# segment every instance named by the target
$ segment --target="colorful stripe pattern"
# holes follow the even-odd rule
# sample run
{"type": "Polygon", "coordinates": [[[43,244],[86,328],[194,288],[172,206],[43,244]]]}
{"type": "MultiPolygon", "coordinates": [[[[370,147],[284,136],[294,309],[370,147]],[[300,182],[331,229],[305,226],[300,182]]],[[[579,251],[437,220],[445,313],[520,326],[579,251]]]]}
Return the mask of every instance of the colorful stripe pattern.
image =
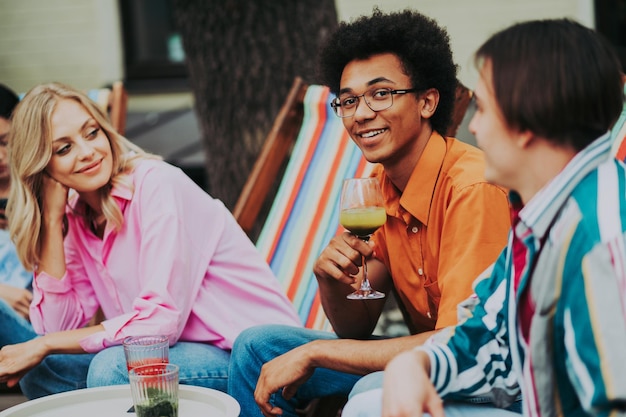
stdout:
{"type": "Polygon", "coordinates": [[[332,237],[343,230],[339,225],[339,198],[343,178],[368,176],[373,166],[366,162],[357,146],[352,142],[343,126],[341,119],[335,116],[329,104],[330,94],[326,87],[313,85],[308,87],[304,102],[304,117],[301,129],[272,207],[257,242],[257,247],[266,258],[272,269],[283,285],[288,296],[295,306],[302,321],[307,328],[330,330],[330,326],[321,306],[317,282],[312,270],[315,261],[332,237]]]}
{"type": "Polygon", "coordinates": [[[523,272],[518,292],[514,289],[513,240],[510,235],[509,244],[487,276],[476,282],[472,315],[454,328],[449,328],[437,341],[417,348],[427,353],[431,361],[431,378],[439,393],[447,398],[474,396],[491,396],[497,405],[505,406],[517,396],[521,387],[525,417],[560,416],[626,416],[626,410],[626,352],[626,205],[626,166],[610,158],[612,139],[607,133],[578,153],[567,166],[529,201],[519,213],[520,222],[515,225],[515,234],[526,237],[522,243],[527,246],[529,270],[523,272]],[[520,314],[523,293],[529,295],[535,306],[527,341],[520,328],[523,318],[520,314]]]}

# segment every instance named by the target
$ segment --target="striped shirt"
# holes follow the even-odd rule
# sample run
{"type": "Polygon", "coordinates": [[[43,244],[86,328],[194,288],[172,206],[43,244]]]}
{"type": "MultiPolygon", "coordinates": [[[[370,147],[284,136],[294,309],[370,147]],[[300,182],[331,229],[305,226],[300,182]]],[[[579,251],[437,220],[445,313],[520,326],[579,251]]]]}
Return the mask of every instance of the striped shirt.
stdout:
{"type": "Polygon", "coordinates": [[[626,166],[610,157],[611,138],[607,133],[577,154],[560,174],[535,195],[523,208],[509,238],[509,244],[492,267],[475,282],[475,295],[459,305],[460,324],[436,335],[430,343],[418,348],[430,355],[431,379],[443,399],[454,399],[489,395],[498,406],[507,406],[521,391],[524,398],[524,416],[626,416],[626,255],[624,227],[626,223],[626,166]],[[521,317],[527,309],[524,293],[532,303],[527,336],[522,334],[521,317]],[[525,247],[525,263],[514,260],[513,241],[516,237],[525,247]],[[515,288],[515,275],[519,278],[519,288],[515,288]]]}

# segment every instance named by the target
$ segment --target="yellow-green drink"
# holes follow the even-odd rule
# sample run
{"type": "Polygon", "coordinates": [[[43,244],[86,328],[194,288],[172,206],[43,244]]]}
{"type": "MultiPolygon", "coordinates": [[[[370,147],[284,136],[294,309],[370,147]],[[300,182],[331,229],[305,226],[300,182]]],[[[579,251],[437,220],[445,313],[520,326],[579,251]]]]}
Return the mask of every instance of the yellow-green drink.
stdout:
{"type": "Polygon", "coordinates": [[[359,208],[345,209],[340,211],[340,224],[352,233],[361,238],[367,237],[376,231],[381,226],[386,222],[386,213],[384,207],[363,207],[359,208]]]}

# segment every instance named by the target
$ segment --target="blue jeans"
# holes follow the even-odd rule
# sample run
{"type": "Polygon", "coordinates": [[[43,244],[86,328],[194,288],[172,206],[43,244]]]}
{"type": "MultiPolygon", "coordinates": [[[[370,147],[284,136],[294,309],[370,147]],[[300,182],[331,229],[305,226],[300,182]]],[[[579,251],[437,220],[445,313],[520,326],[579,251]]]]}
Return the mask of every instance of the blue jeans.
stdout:
{"type": "MultiPolygon", "coordinates": [[[[263,417],[254,399],[254,392],[262,365],[271,360],[297,347],[315,340],[328,340],[339,339],[334,333],[280,325],[262,325],[245,330],[237,337],[232,350],[229,376],[228,393],[239,402],[244,417],[263,417]]],[[[383,372],[377,372],[364,376],[350,374],[318,367],[309,380],[300,386],[295,396],[290,400],[285,400],[279,392],[272,394],[271,403],[283,410],[283,417],[297,417],[296,409],[304,408],[312,399],[335,395],[349,395],[350,398],[373,389],[382,387],[383,372]]],[[[519,409],[521,403],[517,402],[509,409],[519,409]]]]}
{"type": "MultiPolygon", "coordinates": [[[[379,388],[353,395],[343,409],[342,413],[342,417],[380,417],[382,408],[382,389],[379,388]]],[[[485,404],[475,404],[463,402],[444,402],[444,411],[446,417],[520,417],[519,413],[498,408],[485,404]]],[[[431,416],[429,414],[424,414],[425,417],[431,416]]]]}
{"type": "MultiPolygon", "coordinates": [[[[20,387],[27,398],[32,399],[56,393],[82,388],[125,384],[129,382],[125,358],[122,346],[113,346],[95,354],[57,354],[46,357],[44,361],[27,373],[20,382],[20,387]]],[[[200,343],[180,342],[169,348],[169,362],[180,366],[179,380],[181,384],[186,384],[211,388],[226,392],[227,387],[230,353],[212,345],[200,343]]]]}
{"type": "Polygon", "coordinates": [[[31,323],[18,314],[15,310],[4,301],[0,299],[0,348],[6,345],[21,343],[34,338],[38,335],[33,330],[31,323]]]}
{"type": "MultiPolygon", "coordinates": [[[[262,325],[245,330],[238,336],[233,347],[228,388],[228,393],[240,403],[243,417],[263,416],[254,399],[254,392],[261,368],[263,364],[297,347],[318,339],[338,339],[335,334],[327,332],[280,325],[262,325]]],[[[285,400],[279,392],[273,394],[271,400],[273,404],[283,409],[283,417],[296,417],[296,409],[304,407],[311,399],[333,395],[348,395],[361,376],[349,374],[322,368],[317,368],[309,380],[300,386],[295,396],[289,401],[285,400]]]]}

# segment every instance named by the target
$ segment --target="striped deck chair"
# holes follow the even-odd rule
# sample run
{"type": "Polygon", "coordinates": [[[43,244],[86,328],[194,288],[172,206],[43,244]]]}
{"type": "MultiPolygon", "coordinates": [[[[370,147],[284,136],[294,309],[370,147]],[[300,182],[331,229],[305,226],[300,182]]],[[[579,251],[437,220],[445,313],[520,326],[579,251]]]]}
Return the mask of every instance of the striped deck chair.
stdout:
{"type": "Polygon", "coordinates": [[[335,116],[329,104],[329,90],[325,87],[313,85],[307,88],[304,100],[304,114],[301,128],[272,207],[257,241],[257,247],[266,258],[270,266],[285,288],[288,298],[293,302],[305,327],[330,330],[328,322],[321,307],[317,282],[312,271],[314,262],[331,239],[343,230],[339,224],[339,202],[341,183],[344,178],[368,176],[373,166],[364,160],[360,151],[350,139],[340,119],[335,116]]]}
{"type": "MultiPolygon", "coordinates": [[[[312,271],[313,265],[323,249],[334,236],[343,230],[339,224],[339,205],[340,189],[344,178],[369,176],[373,165],[366,162],[357,146],[350,139],[340,118],[336,117],[329,103],[332,97],[327,87],[313,85],[309,86],[297,77],[279,114],[233,211],[234,216],[245,231],[250,235],[262,205],[279,173],[282,162],[290,158],[268,215],[264,222],[256,244],[278,278],[307,328],[332,330],[321,306],[317,282],[312,271]]],[[[446,135],[453,136],[462,120],[471,98],[471,91],[459,83],[454,110],[452,126],[446,135]]]]}

